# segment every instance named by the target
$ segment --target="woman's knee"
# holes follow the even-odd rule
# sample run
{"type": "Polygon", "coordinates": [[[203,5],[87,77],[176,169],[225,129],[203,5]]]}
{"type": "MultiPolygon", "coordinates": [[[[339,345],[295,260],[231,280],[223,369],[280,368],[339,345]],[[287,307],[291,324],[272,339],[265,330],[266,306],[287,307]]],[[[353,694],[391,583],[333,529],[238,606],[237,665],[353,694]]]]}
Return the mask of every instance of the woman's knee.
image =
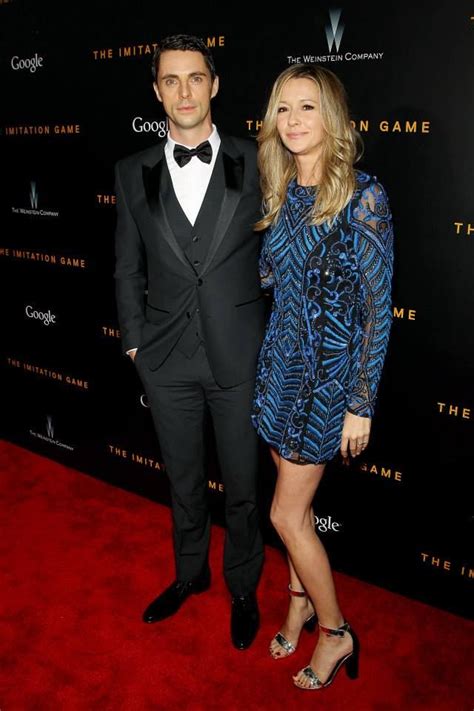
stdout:
{"type": "Polygon", "coordinates": [[[307,517],[303,512],[297,513],[293,511],[289,511],[275,503],[271,506],[270,517],[272,524],[280,536],[284,539],[292,538],[295,537],[303,531],[307,517]]]}
{"type": "Polygon", "coordinates": [[[271,522],[274,527],[279,533],[280,527],[283,528],[284,517],[281,510],[274,502],[271,507],[270,514],[270,518],[271,522]]]}

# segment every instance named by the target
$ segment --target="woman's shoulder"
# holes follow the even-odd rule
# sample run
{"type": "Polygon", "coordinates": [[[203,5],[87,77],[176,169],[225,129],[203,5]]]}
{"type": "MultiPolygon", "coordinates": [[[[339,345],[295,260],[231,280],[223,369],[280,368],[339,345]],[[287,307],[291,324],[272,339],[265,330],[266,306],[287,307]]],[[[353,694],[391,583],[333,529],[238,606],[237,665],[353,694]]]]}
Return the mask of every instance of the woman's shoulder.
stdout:
{"type": "Polygon", "coordinates": [[[376,185],[380,185],[378,177],[372,174],[357,169],[355,170],[356,186],[356,190],[362,191],[366,188],[370,186],[376,185]]]}
{"type": "Polygon", "coordinates": [[[352,202],[357,202],[368,198],[372,194],[375,199],[385,195],[385,190],[382,184],[376,175],[370,174],[360,170],[355,170],[356,186],[353,195],[352,202]]]}

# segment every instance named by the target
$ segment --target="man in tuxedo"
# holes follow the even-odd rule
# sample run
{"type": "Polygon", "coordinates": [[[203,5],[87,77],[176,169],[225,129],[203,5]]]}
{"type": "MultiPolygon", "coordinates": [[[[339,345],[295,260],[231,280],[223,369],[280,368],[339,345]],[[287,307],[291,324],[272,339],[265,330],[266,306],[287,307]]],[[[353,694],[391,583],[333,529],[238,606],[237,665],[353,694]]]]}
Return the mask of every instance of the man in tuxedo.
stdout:
{"type": "Polygon", "coordinates": [[[154,90],[169,119],[169,134],[164,141],[116,163],[117,226],[116,233],[116,297],[124,351],[134,360],[147,394],[171,488],[176,580],[145,609],[143,621],[155,622],[175,614],[189,595],[204,592],[210,585],[209,555],[210,515],[207,497],[208,481],[204,458],[204,425],[206,410],[211,416],[225,492],[226,535],[224,553],[224,576],[232,596],[231,635],[234,646],[243,650],[253,642],[260,622],[255,592],[264,557],[256,504],[257,438],[250,419],[256,361],[264,330],[264,309],[258,272],[259,240],[252,228],[260,213],[260,195],[256,164],[256,147],[252,141],[221,135],[212,123],[210,104],[219,87],[211,52],[199,38],[178,34],[159,42],[153,61],[154,90]]]}

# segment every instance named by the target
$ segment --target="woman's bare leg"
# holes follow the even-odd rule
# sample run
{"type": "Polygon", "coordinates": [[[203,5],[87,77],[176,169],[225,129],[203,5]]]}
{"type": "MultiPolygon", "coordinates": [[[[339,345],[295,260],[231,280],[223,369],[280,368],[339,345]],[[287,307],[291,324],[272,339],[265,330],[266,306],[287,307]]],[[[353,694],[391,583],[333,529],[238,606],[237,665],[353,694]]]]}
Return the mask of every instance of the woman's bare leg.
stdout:
{"type": "MultiPolygon", "coordinates": [[[[312,502],[324,472],[324,465],[298,465],[280,457],[278,469],[278,477],[271,509],[271,520],[285,545],[296,575],[296,579],[302,584],[312,602],[321,625],[332,628],[338,628],[344,621],[337,599],[332,573],[326,552],[314,529],[312,509],[312,502]]],[[[347,634],[342,637],[330,637],[321,634],[310,664],[319,677],[324,682],[337,660],[352,649],[352,638],[347,634]]],[[[309,686],[309,680],[300,673],[295,678],[300,685],[309,686]]]]}
{"type": "MultiPolygon", "coordinates": [[[[297,646],[300,634],[302,630],[304,622],[313,614],[314,608],[310,597],[296,597],[290,596],[288,614],[286,619],[280,630],[281,634],[295,647],[297,646]]],[[[292,589],[296,591],[304,591],[303,586],[297,574],[289,555],[287,555],[287,559],[289,568],[289,583],[292,589]]],[[[287,657],[289,653],[273,638],[270,644],[269,650],[274,658],[287,657]]],[[[275,450],[271,448],[271,455],[277,470],[279,470],[280,456],[275,450]]]]}

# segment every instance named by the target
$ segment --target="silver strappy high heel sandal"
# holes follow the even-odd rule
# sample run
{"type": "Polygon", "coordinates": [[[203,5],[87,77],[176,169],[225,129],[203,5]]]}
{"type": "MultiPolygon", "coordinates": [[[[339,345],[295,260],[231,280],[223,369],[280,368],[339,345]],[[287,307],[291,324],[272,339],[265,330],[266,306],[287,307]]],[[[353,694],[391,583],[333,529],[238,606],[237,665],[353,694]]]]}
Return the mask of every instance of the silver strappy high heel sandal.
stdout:
{"type": "Polygon", "coordinates": [[[334,666],[326,680],[322,682],[312,668],[309,665],[300,671],[310,680],[310,686],[303,686],[295,680],[294,685],[304,690],[317,690],[325,688],[329,686],[342,666],[345,666],[347,675],[351,679],[358,679],[359,657],[360,645],[357,637],[348,622],[344,622],[339,628],[335,629],[326,627],[320,624],[319,625],[320,630],[325,634],[329,636],[334,636],[343,637],[346,633],[350,635],[353,641],[353,650],[339,659],[334,666]]]}
{"type": "MultiPolygon", "coordinates": [[[[280,631],[274,637],[272,641],[275,640],[278,644],[287,653],[275,656],[270,652],[271,656],[275,659],[280,659],[288,657],[296,651],[296,646],[291,643],[280,631]]],[[[315,631],[317,621],[317,617],[314,611],[304,622],[302,628],[303,629],[310,633],[315,631]]],[[[289,583],[288,587],[289,595],[295,597],[307,597],[306,592],[293,589],[289,583]]]]}

